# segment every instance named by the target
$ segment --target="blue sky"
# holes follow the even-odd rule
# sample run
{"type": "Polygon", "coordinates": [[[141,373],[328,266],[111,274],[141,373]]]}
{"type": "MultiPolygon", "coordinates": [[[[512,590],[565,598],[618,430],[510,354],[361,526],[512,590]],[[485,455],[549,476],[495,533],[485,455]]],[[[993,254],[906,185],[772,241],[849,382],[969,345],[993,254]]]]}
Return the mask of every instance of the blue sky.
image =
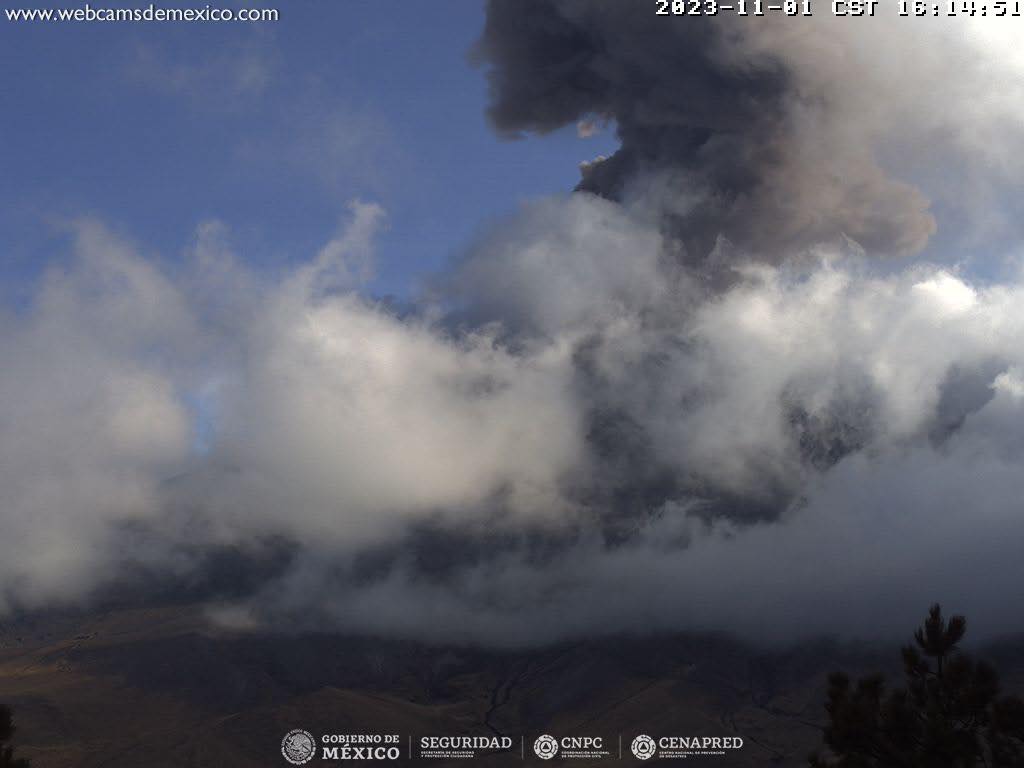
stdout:
{"type": "MultiPolygon", "coordinates": [[[[210,543],[258,552],[267,540],[294,542],[294,567],[236,614],[247,622],[306,615],[331,630],[434,634],[437,641],[540,642],[632,627],[753,632],[783,614],[803,633],[889,631],[888,622],[941,593],[957,596],[989,631],[1020,631],[988,584],[1019,583],[1024,420],[1024,272],[1020,267],[1024,65],[1013,28],[969,39],[959,18],[932,29],[879,19],[874,27],[821,21],[790,38],[773,25],[736,41],[739,62],[769,54],[784,75],[765,98],[779,114],[739,126],[724,87],[697,114],[741,152],[720,168],[716,146],[693,179],[674,146],[656,176],[636,171],[647,209],[582,196],[538,206],[480,249],[449,295],[487,326],[388,311],[336,289],[335,274],[362,256],[367,223],[338,238],[353,198],[380,203],[390,215],[370,293],[408,295],[490,223],[529,199],[568,193],[580,162],[613,149],[609,132],[584,141],[573,130],[509,143],[486,126],[486,81],[465,57],[484,20],[478,0],[384,4],[370,0],[251,0],[280,6],[282,21],[270,25],[10,24],[0,17],[0,615],[12,594],[31,607],[80,598],[144,564],[188,578],[210,543]],[[726,223],[746,238],[779,225],[764,257],[795,257],[783,270],[762,265],[721,281],[731,249],[691,255],[679,270],[656,226],[704,194],[721,195],[726,223]],[[807,222],[829,242],[850,222],[893,243],[922,222],[915,194],[891,182],[908,179],[933,200],[940,231],[923,256],[890,261],[802,258],[807,222]],[[336,256],[277,285],[241,269],[208,270],[208,284],[172,274],[201,224],[214,218],[227,225],[237,256],[272,276],[340,240],[336,256]],[[404,547],[437,530],[455,532],[440,549],[489,530],[444,580],[424,579],[404,547]],[[363,552],[398,552],[395,568],[364,584],[342,581],[363,552]],[[29,305],[40,269],[74,251],[83,257],[29,305]],[[1005,266],[1002,282],[975,283],[970,257],[1005,266]],[[740,216],[764,213],[732,201],[749,190],[772,213],[750,231],[740,216]],[[766,135],[769,159],[740,170],[732,159],[756,157],[766,135]],[[9,301],[36,311],[4,324],[9,301]],[[557,558],[535,557],[549,530],[557,558]],[[948,563],[937,586],[925,563],[948,563]],[[85,214],[106,227],[67,225],[85,214]],[[940,256],[945,268],[912,262],[940,256]]],[[[689,143],[693,135],[675,81],[703,72],[720,83],[719,46],[662,61],[693,38],[687,28],[625,24],[616,0],[572,21],[602,32],[609,56],[566,50],[596,68],[612,96],[620,118],[689,143]]],[[[544,51],[545,4],[530,3],[538,18],[510,29],[511,50],[544,51]]],[[[565,96],[527,62],[521,88],[565,96]]],[[[570,67],[561,78],[593,87],[570,67]]],[[[503,0],[503,11],[520,13],[521,0],[503,0]]]]}
{"type": "Polygon", "coordinates": [[[269,24],[3,24],[0,28],[0,179],[0,280],[9,299],[23,292],[43,265],[66,252],[62,221],[85,214],[101,219],[157,257],[173,261],[186,247],[198,222],[213,218],[226,222],[241,257],[268,270],[294,259],[306,259],[336,231],[350,198],[378,201],[389,211],[389,226],[380,243],[373,293],[409,294],[419,279],[453,257],[488,220],[513,210],[523,199],[566,192],[577,181],[576,164],[615,147],[610,131],[583,141],[571,130],[521,141],[499,140],[485,122],[486,81],[466,56],[483,23],[483,3],[467,0],[442,3],[404,3],[387,9],[371,0],[277,0],[282,20],[269,24]]]}

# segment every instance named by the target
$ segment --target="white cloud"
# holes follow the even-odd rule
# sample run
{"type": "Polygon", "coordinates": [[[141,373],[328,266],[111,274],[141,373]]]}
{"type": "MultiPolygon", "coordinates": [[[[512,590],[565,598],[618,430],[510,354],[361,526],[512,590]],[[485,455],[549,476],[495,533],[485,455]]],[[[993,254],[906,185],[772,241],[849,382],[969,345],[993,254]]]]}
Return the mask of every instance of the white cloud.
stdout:
{"type": "Polygon", "coordinates": [[[499,232],[467,261],[457,284],[521,325],[509,336],[497,317],[469,332],[455,332],[423,316],[401,316],[353,292],[337,274],[365,261],[381,211],[356,204],[349,226],[287,280],[272,283],[245,271],[230,253],[222,225],[204,223],[190,254],[195,268],[173,279],[94,222],[77,223],[72,265],[47,275],[31,308],[6,325],[0,344],[6,364],[0,400],[0,473],[7,536],[0,545],[0,575],[7,597],[26,604],[78,598],[118,577],[127,562],[175,572],[197,566],[174,556],[175,548],[233,544],[249,550],[267,536],[285,536],[299,547],[293,567],[242,611],[252,622],[269,611],[302,609],[306,619],[348,628],[434,634],[442,638],[519,644],[615,627],[725,627],[783,640],[797,624],[806,632],[856,628],[938,598],[969,608],[991,631],[1009,628],[990,589],[993,579],[1016,583],[1018,559],[1011,545],[1019,518],[1024,353],[1023,284],[979,285],[941,268],[921,265],[883,277],[862,261],[825,254],[814,264],[746,268],[731,289],[712,295],[661,258],[664,244],[603,201],[585,196],[526,211],[516,237],[499,232]],[[606,536],[608,497],[593,493],[622,482],[617,463],[632,444],[611,444],[611,459],[592,440],[598,412],[621,413],[641,436],[642,461],[669,470],[680,484],[630,514],[630,532],[613,544],[606,536]],[[423,580],[406,548],[422,525],[468,537],[476,555],[443,554],[448,576],[423,580]],[[359,587],[344,577],[361,552],[383,547],[398,559],[359,587]],[[738,517],[719,501],[723,498],[782,500],[777,516],[738,517]],[[202,452],[194,451],[195,397],[206,398],[210,437],[202,452]],[[147,529],[144,545],[123,536],[127,525],[147,529]],[[635,262],[621,265],[613,256],[627,242],[635,262]],[[840,449],[822,464],[813,455],[832,444],[840,449]],[[530,541],[549,541],[550,554],[539,558],[530,541]],[[573,291],[573,275],[590,282],[586,291],[573,291]]]}
{"type": "Polygon", "coordinates": [[[176,57],[169,49],[154,45],[137,45],[125,71],[125,79],[145,85],[157,91],[181,96],[205,107],[220,109],[260,97],[273,85],[279,66],[279,53],[271,38],[258,36],[220,46],[216,52],[205,56],[176,57]]]}
{"type": "MultiPolygon", "coordinates": [[[[250,552],[267,539],[284,541],[296,558],[248,603],[225,608],[235,624],[286,611],[338,627],[516,644],[624,628],[728,628],[778,640],[798,632],[887,630],[934,598],[971,614],[984,633],[1019,628],[1000,602],[1023,581],[1017,552],[1024,443],[1024,270],[998,284],[923,262],[897,269],[824,248],[802,249],[778,267],[724,260],[706,272],[692,268],[640,194],[624,205],[580,194],[534,203],[485,234],[439,283],[439,303],[402,314],[361,294],[384,211],[362,202],[310,260],[274,280],[245,268],[218,222],[201,224],[184,265],[170,272],[94,221],[75,223],[71,261],[48,272],[28,308],[10,313],[0,332],[0,516],[0,593],[10,605],[77,599],[114,582],[134,563],[172,574],[199,567],[182,552],[225,544],[250,552]]],[[[755,43],[794,60],[811,94],[817,77],[839,84],[834,124],[801,124],[886,145],[883,128],[905,121],[914,135],[937,138],[918,158],[954,157],[993,190],[1016,172],[1013,157],[996,169],[1006,145],[981,150],[967,128],[1013,112],[1013,105],[983,103],[959,113],[926,93],[917,73],[892,84],[893,38],[852,32],[849,25],[828,30],[843,45],[824,49],[796,28],[765,26],[755,43]],[[847,68],[862,78],[842,85],[847,68]]],[[[996,70],[995,82],[1014,84],[1018,65],[1008,56],[991,64],[958,46],[974,80],[996,70]]],[[[331,166],[329,120],[302,158],[331,166]]],[[[648,178],[652,196],[673,196],[686,179],[648,178]]],[[[848,201],[870,220],[874,203],[853,190],[848,201]]],[[[686,195],[659,212],[681,215],[697,209],[686,195]]],[[[923,68],[934,75],[946,61],[929,46],[923,68]]]]}
{"type": "Polygon", "coordinates": [[[68,269],[54,268],[46,274],[32,309],[9,318],[0,332],[0,356],[5,374],[0,378],[0,503],[6,531],[0,544],[0,597],[28,602],[76,598],[110,573],[118,554],[110,549],[112,528],[127,522],[159,518],[158,481],[188,455],[189,420],[177,397],[165,352],[196,331],[174,286],[149,265],[133,256],[129,247],[94,222],[82,221],[74,226],[76,263],[68,269]]]}

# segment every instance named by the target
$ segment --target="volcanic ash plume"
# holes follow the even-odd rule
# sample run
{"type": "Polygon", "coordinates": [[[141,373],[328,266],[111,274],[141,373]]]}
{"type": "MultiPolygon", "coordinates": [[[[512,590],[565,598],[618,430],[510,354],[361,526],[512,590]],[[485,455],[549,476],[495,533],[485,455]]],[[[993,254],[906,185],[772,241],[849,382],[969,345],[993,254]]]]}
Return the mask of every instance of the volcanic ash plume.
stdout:
{"type": "Polygon", "coordinates": [[[614,155],[586,164],[580,188],[616,200],[650,206],[666,217],[672,232],[686,244],[690,261],[703,261],[723,236],[737,249],[776,261],[803,248],[846,234],[871,252],[896,255],[920,251],[936,227],[922,192],[882,170],[875,156],[876,126],[859,119],[856,97],[846,89],[872,86],[856,71],[843,73],[840,63],[851,53],[842,30],[804,19],[748,19],[726,14],[711,18],[662,18],[645,3],[578,0],[493,0],[478,55],[488,62],[493,101],[489,114],[500,132],[546,132],[594,115],[614,121],[622,146],[614,155]]]}
{"type": "Polygon", "coordinates": [[[981,634],[1022,628],[1003,608],[1021,580],[1019,499],[1024,498],[1024,278],[1012,249],[1021,219],[1010,187],[1024,176],[1015,149],[1023,69],[1002,30],[981,24],[888,19],[659,18],[648,4],[617,0],[492,0],[475,57],[490,78],[492,123],[504,135],[540,134],[591,120],[613,125],[622,143],[615,155],[586,162],[577,192],[531,203],[483,231],[415,306],[398,308],[365,295],[381,208],[359,202],[319,253],[278,281],[249,269],[217,222],[202,224],[182,268],[169,275],[96,221],[73,226],[73,259],[46,274],[30,304],[0,325],[0,500],[6,535],[0,539],[0,586],[5,608],[125,596],[128,582],[210,601],[212,616],[239,624],[396,633],[445,641],[527,644],[624,629],[726,629],[777,642],[815,632],[899,631],[927,600],[942,599],[971,614],[981,634]],[[939,93],[927,86],[952,65],[962,76],[939,93]]]}

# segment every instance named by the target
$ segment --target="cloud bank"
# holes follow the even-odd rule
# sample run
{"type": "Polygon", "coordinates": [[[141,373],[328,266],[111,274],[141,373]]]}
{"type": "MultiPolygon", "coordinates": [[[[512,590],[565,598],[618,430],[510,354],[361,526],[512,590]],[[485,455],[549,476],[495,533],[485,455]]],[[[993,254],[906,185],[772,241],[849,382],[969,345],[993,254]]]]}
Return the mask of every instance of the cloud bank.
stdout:
{"type": "MultiPolygon", "coordinates": [[[[354,202],[342,229],[303,264],[273,278],[247,267],[221,224],[203,223],[182,263],[164,264],[94,220],[73,222],[69,259],[50,268],[27,306],[9,309],[0,330],[0,516],[0,608],[13,609],[94,599],[144,572],[180,585],[202,583],[213,553],[233,552],[263,568],[239,595],[210,587],[211,616],[236,624],[394,633],[440,641],[522,645],[599,632],[687,629],[730,630],[772,643],[821,632],[871,636],[897,632],[930,600],[970,614],[980,635],[1019,630],[1020,541],[1024,422],[1024,273],[1011,257],[1000,280],[932,260],[927,249],[955,173],[993,200],[1017,172],[1005,137],[989,142],[993,121],[1015,108],[985,95],[1019,86],[1021,68],[988,27],[963,37],[923,20],[921,28],[797,21],[667,20],[620,1],[492,2],[477,55],[489,69],[493,121],[503,133],[543,132],[589,120],[613,122],[623,142],[618,154],[585,165],[579,190],[565,197],[535,201],[484,231],[413,309],[399,309],[362,291],[384,211],[354,202]],[[958,61],[979,90],[922,94],[920,71],[894,83],[885,68],[911,48],[931,75],[958,61]],[[903,135],[933,141],[899,153],[903,135]]],[[[983,235],[1000,214],[960,217],[983,235]]]]}

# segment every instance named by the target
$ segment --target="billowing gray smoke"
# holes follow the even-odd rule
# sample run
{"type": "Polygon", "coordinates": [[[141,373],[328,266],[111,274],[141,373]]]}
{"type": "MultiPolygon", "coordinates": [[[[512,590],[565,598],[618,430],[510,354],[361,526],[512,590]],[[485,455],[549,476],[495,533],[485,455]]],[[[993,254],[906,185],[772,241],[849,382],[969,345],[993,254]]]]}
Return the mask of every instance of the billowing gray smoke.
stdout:
{"type": "Polygon", "coordinates": [[[488,63],[493,102],[489,114],[500,132],[546,132],[583,119],[614,120],[622,146],[614,155],[586,164],[580,188],[620,201],[640,200],[664,214],[694,261],[706,260],[722,236],[742,252],[779,260],[805,247],[847,236],[874,253],[898,255],[920,251],[935,227],[926,198],[914,187],[891,177],[878,166],[870,137],[842,128],[843,81],[812,82],[810,75],[835,51],[800,19],[748,19],[728,13],[706,18],[656,16],[651,3],[616,0],[489,0],[487,25],[477,54],[488,63]],[[802,25],[807,33],[789,48],[763,49],[759,43],[779,24],[802,25]]]}
{"type": "Polygon", "coordinates": [[[617,155],[585,166],[582,192],[531,203],[485,232],[433,286],[440,297],[402,314],[360,291],[383,210],[354,202],[346,225],[312,258],[278,281],[243,266],[222,224],[202,224],[181,268],[169,275],[95,220],[74,224],[71,260],[48,271],[32,300],[0,324],[0,603],[31,607],[123,592],[127,578],[210,598],[212,616],[241,625],[332,628],[519,645],[620,629],[729,629],[777,640],[815,632],[897,632],[932,599],[969,613],[980,634],[1020,629],[1021,538],[1024,485],[1024,280],[1016,254],[977,245],[1005,241],[1019,218],[1006,186],[1024,177],[1014,146],[1023,71],[1005,27],[824,19],[657,19],[648,4],[599,0],[493,1],[479,50],[493,86],[492,118],[503,132],[546,131],[579,119],[613,120],[623,143],[617,155]],[[922,249],[935,226],[922,189],[958,238],[938,229],[928,259],[960,248],[960,263],[882,259],[922,249]],[[963,76],[940,93],[926,88],[953,64],[963,76]],[[911,55],[917,66],[891,75],[911,55]]]}

